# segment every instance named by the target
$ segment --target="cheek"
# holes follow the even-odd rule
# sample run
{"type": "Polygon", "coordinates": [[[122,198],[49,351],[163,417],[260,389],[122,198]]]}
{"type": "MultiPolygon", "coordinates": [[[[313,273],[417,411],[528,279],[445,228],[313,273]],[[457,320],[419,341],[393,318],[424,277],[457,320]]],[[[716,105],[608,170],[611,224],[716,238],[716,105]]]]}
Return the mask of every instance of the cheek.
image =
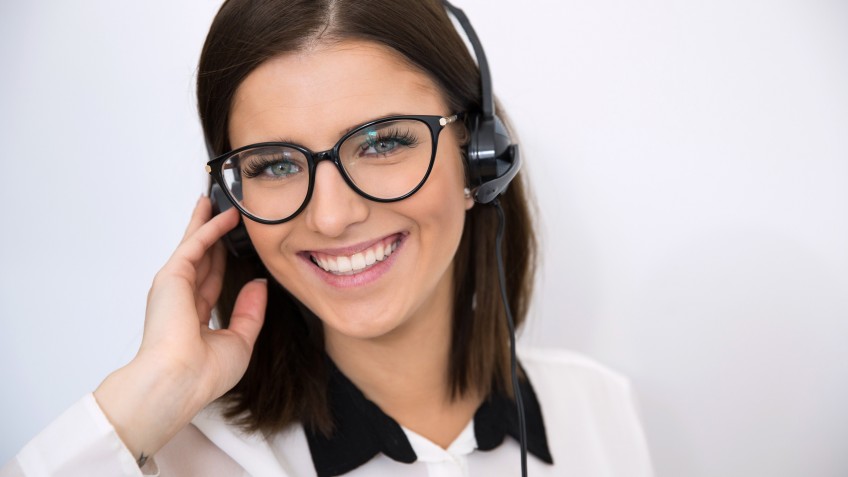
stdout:
{"type": "Polygon", "coordinates": [[[305,281],[299,278],[303,271],[298,262],[302,259],[295,253],[290,251],[287,247],[288,240],[297,229],[296,223],[301,219],[297,217],[291,221],[276,225],[269,225],[254,223],[246,225],[248,233],[260,259],[272,278],[290,293],[309,306],[310,298],[309,288],[305,286],[305,281]]]}
{"type": "Polygon", "coordinates": [[[444,188],[443,192],[449,192],[463,198],[463,190],[467,183],[466,178],[465,162],[463,152],[459,144],[457,136],[451,131],[443,131],[437,147],[437,154],[431,175],[437,175],[438,179],[432,182],[438,182],[438,187],[444,188]]]}
{"type": "Polygon", "coordinates": [[[449,156],[438,156],[433,172],[421,192],[421,197],[414,196],[416,209],[426,212],[422,216],[432,217],[436,225],[434,229],[436,234],[449,233],[455,235],[460,234],[465,217],[465,212],[470,206],[464,195],[463,190],[465,186],[464,170],[461,157],[457,148],[456,153],[449,156]]]}
{"type": "Polygon", "coordinates": [[[258,254],[261,260],[270,271],[273,272],[272,262],[276,261],[292,228],[291,223],[297,220],[297,218],[292,221],[283,224],[273,225],[268,225],[256,223],[248,219],[245,220],[245,226],[252,243],[258,254]]]}

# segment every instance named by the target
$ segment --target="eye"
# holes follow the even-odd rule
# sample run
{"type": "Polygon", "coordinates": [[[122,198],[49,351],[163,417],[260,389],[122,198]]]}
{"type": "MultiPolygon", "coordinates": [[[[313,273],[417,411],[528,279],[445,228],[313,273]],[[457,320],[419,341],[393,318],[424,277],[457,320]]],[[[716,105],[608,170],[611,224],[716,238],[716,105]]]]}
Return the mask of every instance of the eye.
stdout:
{"type": "Polygon", "coordinates": [[[263,172],[266,175],[270,175],[276,177],[285,177],[297,173],[301,171],[300,167],[295,163],[288,161],[279,161],[272,164],[265,168],[263,172]]]}
{"type": "Polygon", "coordinates": [[[259,153],[243,156],[241,162],[241,171],[244,177],[274,180],[283,179],[296,175],[304,171],[305,165],[302,156],[298,153],[296,154],[289,151],[266,151],[259,153]]]}
{"type": "Polygon", "coordinates": [[[367,132],[362,143],[359,148],[359,156],[369,156],[373,155],[386,156],[400,151],[410,147],[415,147],[418,142],[416,137],[409,131],[401,131],[397,129],[390,130],[373,130],[367,132]]]}
{"type": "Polygon", "coordinates": [[[398,146],[398,141],[394,139],[381,139],[372,142],[369,146],[369,149],[373,149],[373,151],[377,153],[382,154],[389,152],[398,146]]]}

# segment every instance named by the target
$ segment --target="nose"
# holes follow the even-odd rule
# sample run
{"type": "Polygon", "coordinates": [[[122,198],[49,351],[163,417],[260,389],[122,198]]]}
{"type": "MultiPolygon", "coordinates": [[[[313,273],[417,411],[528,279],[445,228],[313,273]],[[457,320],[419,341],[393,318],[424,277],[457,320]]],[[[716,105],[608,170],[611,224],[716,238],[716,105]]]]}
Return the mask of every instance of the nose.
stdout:
{"type": "Polygon", "coordinates": [[[326,236],[335,238],[341,236],[352,225],[363,222],[369,215],[369,205],[367,200],[356,193],[345,181],[340,172],[331,161],[320,161],[316,167],[314,187],[311,199],[304,212],[307,226],[312,230],[326,236]]]}

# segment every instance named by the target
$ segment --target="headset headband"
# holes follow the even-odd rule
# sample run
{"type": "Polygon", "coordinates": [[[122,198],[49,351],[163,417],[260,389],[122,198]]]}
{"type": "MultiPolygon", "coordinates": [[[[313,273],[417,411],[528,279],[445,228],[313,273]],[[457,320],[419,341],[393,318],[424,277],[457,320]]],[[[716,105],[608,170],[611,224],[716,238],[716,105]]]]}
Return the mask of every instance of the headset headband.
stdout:
{"type": "Polygon", "coordinates": [[[463,11],[446,0],[443,0],[443,4],[453,15],[461,25],[474,50],[480,74],[481,84],[481,113],[484,118],[488,119],[494,117],[494,100],[492,92],[492,82],[489,68],[485,53],[481,43],[474,29],[471,25],[469,20],[463,11]]]}

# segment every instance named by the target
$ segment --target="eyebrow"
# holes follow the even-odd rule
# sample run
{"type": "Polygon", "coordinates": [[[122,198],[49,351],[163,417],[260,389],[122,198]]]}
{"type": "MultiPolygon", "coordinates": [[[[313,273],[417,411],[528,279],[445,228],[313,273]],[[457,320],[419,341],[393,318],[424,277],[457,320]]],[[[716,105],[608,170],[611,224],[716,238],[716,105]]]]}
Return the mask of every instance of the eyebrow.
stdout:
{"type": "MultiPolygon", "coordinates": [[[[382,119],[395,116],[409,116],[412,114],[395,112],[391,112],[386,114],[374,117],[365,121],[357,123],[347,128],[340,131],[338,135],[339,139],[354,130],[368,123],[382,119]]],[[[293,140],[290,136],[278,136],[271,142],[280,142],[298,145],[302,144],[301,142],[293,140]]]]}

